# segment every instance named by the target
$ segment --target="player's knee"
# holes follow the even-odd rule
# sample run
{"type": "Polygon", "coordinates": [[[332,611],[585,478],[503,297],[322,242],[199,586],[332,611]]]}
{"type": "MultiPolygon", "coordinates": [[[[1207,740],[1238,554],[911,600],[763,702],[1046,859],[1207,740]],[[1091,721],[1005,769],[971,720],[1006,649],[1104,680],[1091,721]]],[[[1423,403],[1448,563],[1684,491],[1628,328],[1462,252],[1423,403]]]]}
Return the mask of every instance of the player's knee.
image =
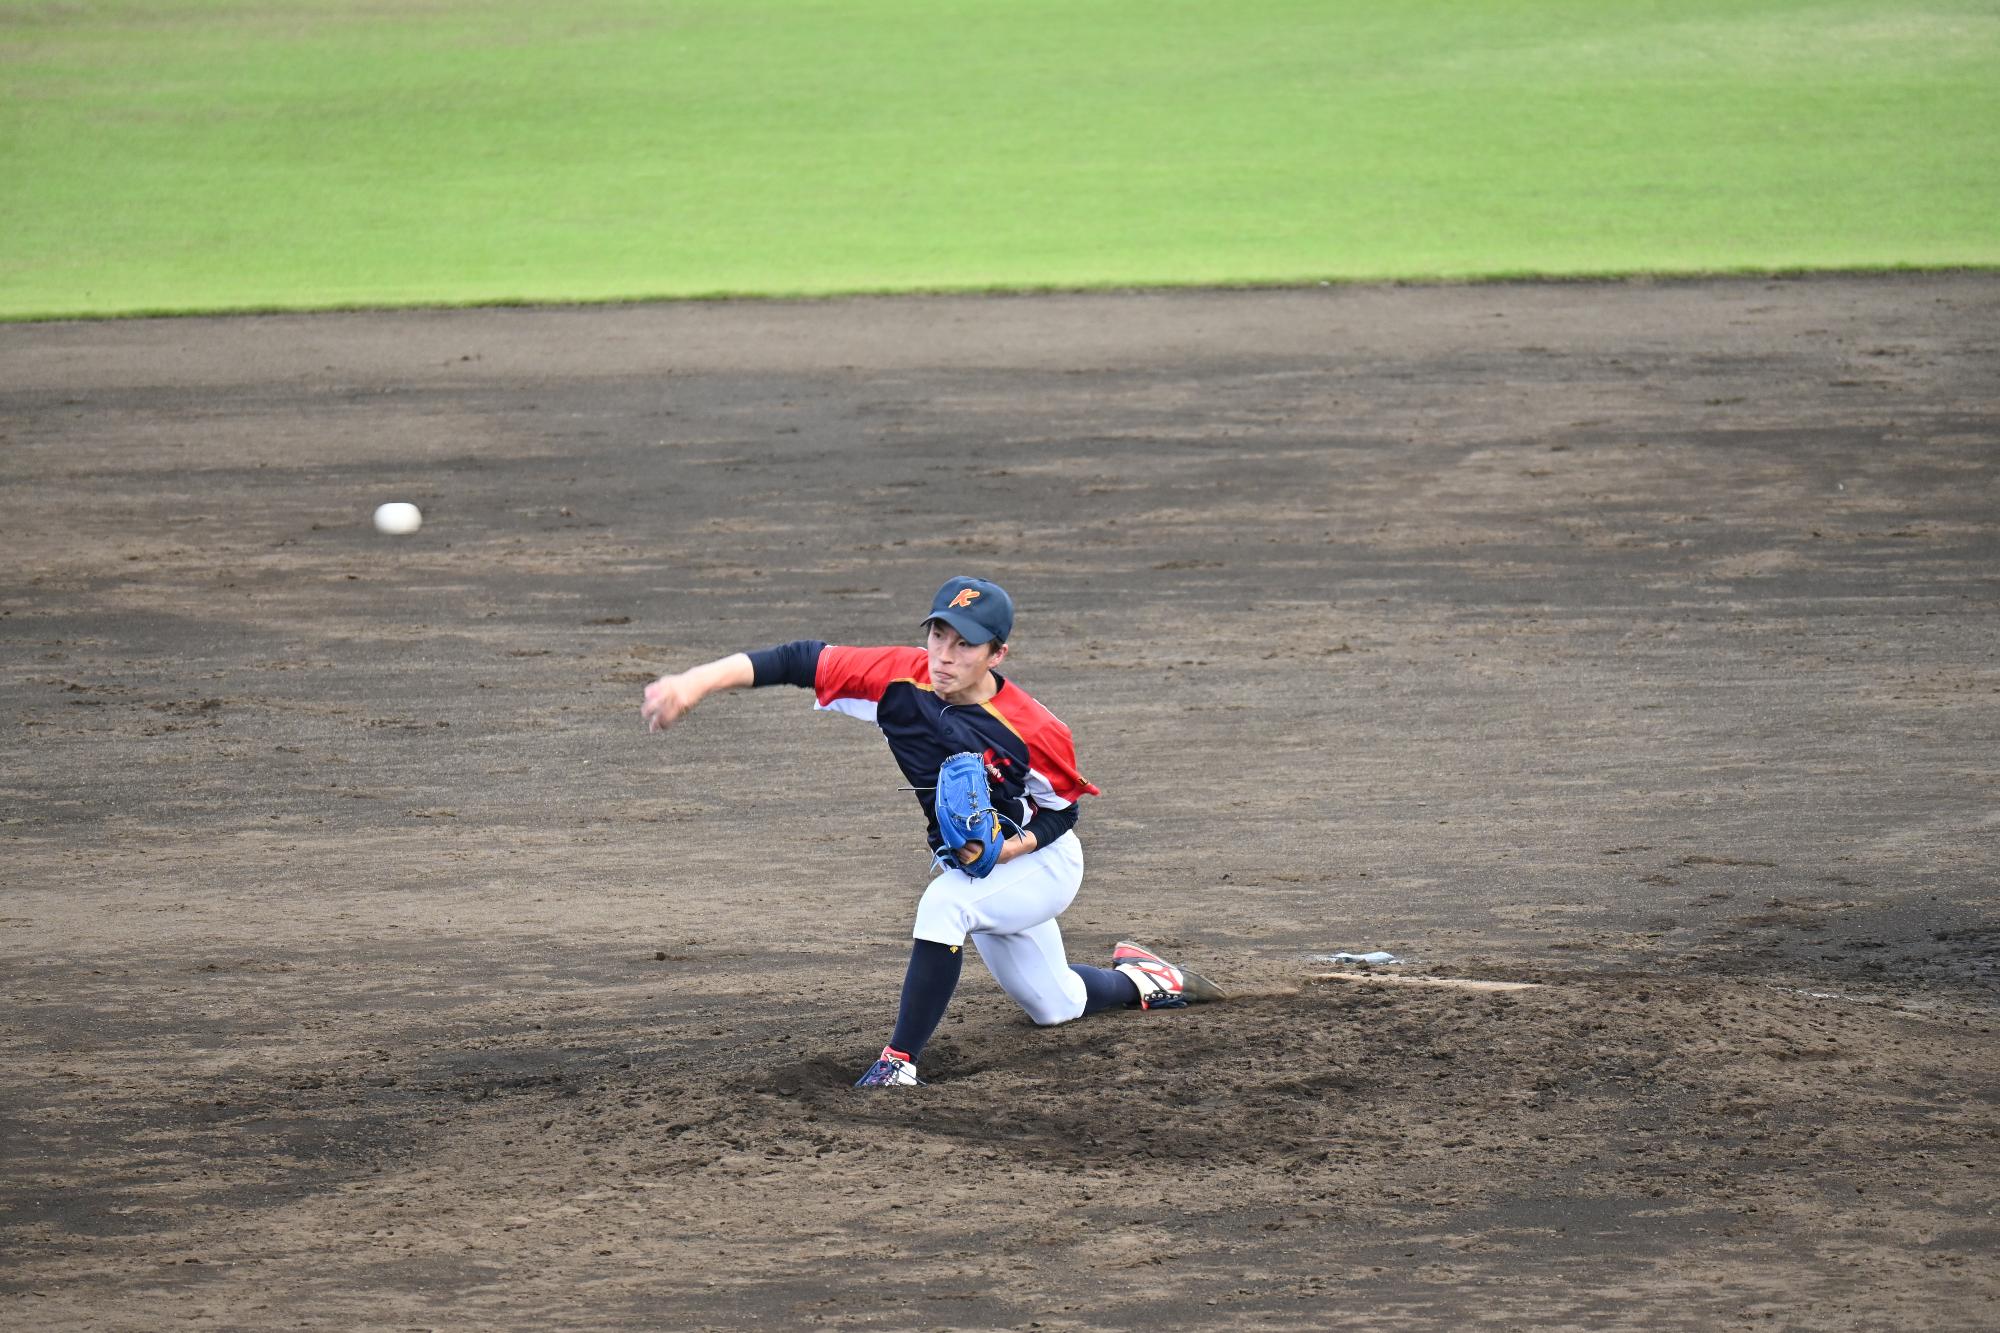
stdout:
{"type": "Polygon", "coordinates": [[[1021,1002],[1023,1010],[1037,1026],[1054,1026],[1072,1021],[1081,1016],[1084,1010],[1084,1001],[1065,994],[1050,996],[1037,996],[1021,1002]]]}

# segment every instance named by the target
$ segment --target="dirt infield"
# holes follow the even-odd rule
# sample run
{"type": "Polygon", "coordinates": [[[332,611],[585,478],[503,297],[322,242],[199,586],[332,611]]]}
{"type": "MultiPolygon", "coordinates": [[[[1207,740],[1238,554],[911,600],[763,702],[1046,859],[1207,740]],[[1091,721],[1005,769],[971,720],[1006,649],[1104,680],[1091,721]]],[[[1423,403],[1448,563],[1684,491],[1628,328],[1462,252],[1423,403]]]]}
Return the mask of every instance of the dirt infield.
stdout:
{"type": "Polygon", "coordinates": [[[5,758],[0,777],[0,1313],[20,1328],[610,1328],[614,1327],[1989,1328],[2000,1318],[1996,870],[2000,812],[2000,276],[699,305],[0,327],[5,758]],[[640,730],[639,688],[659,670],[790,637],[909,642],[930,589],[961,570],[1000,577],[1021,604],[1012,674],[1071,722],[1096,798],[1081,820],[1091,870],[1064,927],[1074,958],[1096,959],[1124,934],[1184,957],[1235,992],[1229,1004],[1035,1030],[973,966],[913,1094],[864,1096],[845,1087],[888,1033],[925,856],[880,739],[787,689],[713,701],[665,739],[640,730]],[[1340,949],[1393,949],[1411,974],[1545,982],[1513,992],[1312,983],[1340,949]],[[386,498],[424,506],[420,535],[380,538],[366,516],[386,498]]]}

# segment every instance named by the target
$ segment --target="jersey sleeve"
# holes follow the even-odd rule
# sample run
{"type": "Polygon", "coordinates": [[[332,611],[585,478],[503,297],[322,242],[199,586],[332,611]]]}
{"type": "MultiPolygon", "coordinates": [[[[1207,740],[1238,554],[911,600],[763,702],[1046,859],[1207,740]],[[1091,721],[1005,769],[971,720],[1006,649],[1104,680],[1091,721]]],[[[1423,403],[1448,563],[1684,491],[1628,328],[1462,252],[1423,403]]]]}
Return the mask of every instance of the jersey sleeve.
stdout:
{"type": "Polygon", "coordinates": [[[747,652],[753,668],[753,687],[787,684],[807,688],[815,687],[818,659],[825,646],[824,641],[801,640],[747,652]]]}
{"type": "Polygon", "coordinates": [[[819,654],[814,685],[816,707],[874,721],[879,703],[890,687],[900,682],[928,684],[928,658],[923,649],[912,647],[853,647],[829,644],[819,654]]]}
{"type": "Polygon", "coordinates": [[[1028,746],[1029,770],[1025,783],[1025,794],[1039,806],[1046,809],[1061,809],[1077,802],[1085,795],[1099,795],[1101,790],[1078,772],[1072,735],[1068,726],[1025,692],[1014,688],[1004,699],[998,697],[988,706],[1028,746]]]}

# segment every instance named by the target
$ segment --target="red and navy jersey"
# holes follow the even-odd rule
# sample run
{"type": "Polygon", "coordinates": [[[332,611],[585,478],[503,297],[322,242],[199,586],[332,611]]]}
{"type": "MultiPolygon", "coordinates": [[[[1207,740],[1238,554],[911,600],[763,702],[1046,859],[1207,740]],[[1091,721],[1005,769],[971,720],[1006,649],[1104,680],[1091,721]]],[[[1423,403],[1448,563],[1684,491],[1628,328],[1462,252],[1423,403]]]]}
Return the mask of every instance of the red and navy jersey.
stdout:
{"type": "Polygon", "coordinates": [[[978,705],[952,705],[940,699],[932,689],[926,650],[916,647],[848,647],[807,640],[750,653],[756,685],[788,683],[814,689],[816,708],[874,721],[885,737],[898,765],[925,811],[928,840],[933,849],[941,846],[932,805],[938,769],[951,754],[970,751],[986,758],[996,809],[1024,827],[1030,827],[1043,847],[1075,824],[1077,801],[1100,791],[1078,772],[1070,728],[1019,686],[996,674],[1000,686],[992,698],[978,705]]]}

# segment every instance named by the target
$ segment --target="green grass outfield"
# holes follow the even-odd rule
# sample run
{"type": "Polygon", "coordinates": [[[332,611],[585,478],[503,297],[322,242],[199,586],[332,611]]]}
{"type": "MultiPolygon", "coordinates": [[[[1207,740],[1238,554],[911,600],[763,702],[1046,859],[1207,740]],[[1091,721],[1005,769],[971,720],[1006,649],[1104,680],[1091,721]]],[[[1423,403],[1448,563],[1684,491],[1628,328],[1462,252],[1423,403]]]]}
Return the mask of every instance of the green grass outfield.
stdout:
{"type": "Polygon", "coordinates": [[[1993,0],[1661,0],[1231,0],[257,0],[0,1],[0,317],[866,291],[2000,265],[2000,4],[1993,0]]]}

